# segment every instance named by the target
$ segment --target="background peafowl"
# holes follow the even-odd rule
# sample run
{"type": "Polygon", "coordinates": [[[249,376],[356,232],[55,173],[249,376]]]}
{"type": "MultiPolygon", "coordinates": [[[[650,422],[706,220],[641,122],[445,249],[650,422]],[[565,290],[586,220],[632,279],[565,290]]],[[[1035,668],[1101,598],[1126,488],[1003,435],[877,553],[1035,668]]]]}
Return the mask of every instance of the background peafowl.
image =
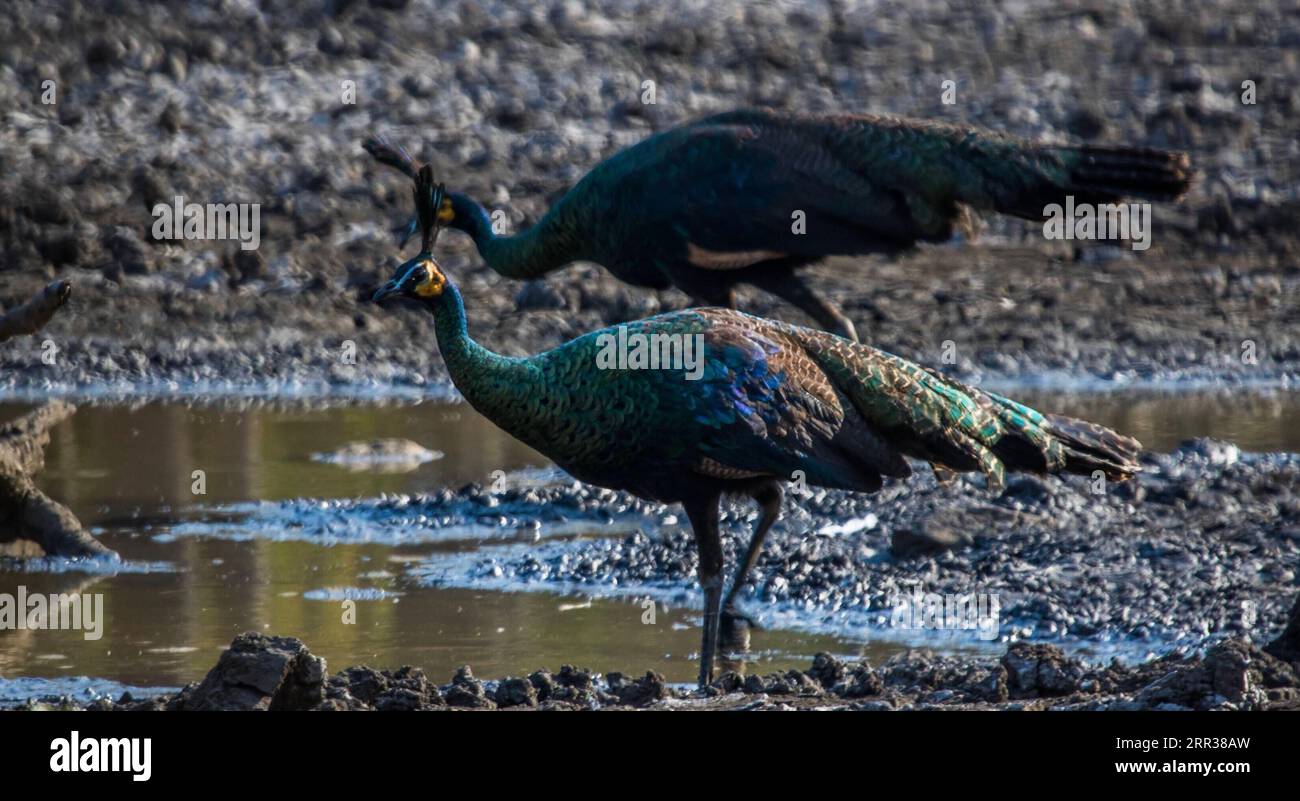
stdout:
{"type": "MultiPolygon", "coordinates": [[[[806,312],[825,329],[856,340],[854,325],[840,310],[815,293],[794,269],[830,255],[902,252],[918,242],[943,242],[971,224],[970,210],[991,210],[1033,220],[1043,219],[1044,207],[1072,195],[1076,204],[1109,202],[1128,196],[1156,200],[1176,199],[1188,189],[1192,173],[1187,154],[1119,146],[1041,144],[998,133],[939,122],[866,115],[797,115],[765,110],[740,110],[715,115],[656,134],[598,164],[529,229],[512,236],[494,234],[488,212],[471,198],[456,192],[446,195],[439,209],[440,221],[469,234],[490,268],[509,278],[534,279],[578,259],[600,263],[626,283],[659,289],[675,286],[706,304],[734,308],[734,286],[743,282],[772,293],[806,312]]],[[[363,146],[378,160],[414,177],[417,166],[403,148],[382,138],[370,138],[363,146]]],[[[406,237],[416,232],[414,220],[404,229],[406,237]]]]}
{"type": "Polygon", "coordinates": [[[718,308],[687,309],[626,324],[622,333],[700,338],[702,369],[602,369],[602,355],[616,329],[588,334],[548,352],[529,357],[504,357],[469,338],[462,296],[432,256],[443,192],[427,165],[417,171],[415,197],[423,238],[421,252],[375,293],[375,301],[398,295],[418,300],[434,315],[437,342],[454,384],[475,409],[582,481],[684,506],[696,537],[705,608],[699,682],[709,684],[722,614],[739,618],[734,602],[771,526],[779,517],[783,483],[800,470],[810,485],[863,492],[880,489],[884,477],[906,478],[912,471],[904,456],[924,460],[941,470],[982,471],[993,488],[1001,485],[1005,471],[1102,474],[1121,481],[1136,473],[1139,442],[1094,424],[1035,411],[1006,398],[974,389],[896,356],[827,333],[718,308]],[[728,493],[751,497],[761,505],[761,517],[725,601],[722,596],[723,556],[718,526],[720,498],[728,493]]]}

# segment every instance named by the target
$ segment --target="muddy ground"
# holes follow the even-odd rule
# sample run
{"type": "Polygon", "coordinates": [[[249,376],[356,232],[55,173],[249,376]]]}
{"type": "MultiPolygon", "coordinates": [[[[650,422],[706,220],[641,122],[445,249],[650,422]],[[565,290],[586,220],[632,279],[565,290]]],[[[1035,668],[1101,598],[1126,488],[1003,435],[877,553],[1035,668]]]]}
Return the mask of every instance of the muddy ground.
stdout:
{"type": "Polygon", "coordinates": [[[999,659],[946,657],[920,651],[899,655],[879,665],[845,663],[828,654],[818,654],[808,669],[763,675],[726,671],[704,692],[668,685],[654,671],[638,677],[565,666],[555,673],[542,669],[526,676],[482,681],[463,665],[446,685],[431,681],[420,669],[408,666],[386,671],[358,665],[330,675],[325,662],[297,639],[249,633],[236,638],[203,680],[172,694],[137,699],[127,693],[116,699],[102,698],[88,704],[57,697],[30,700],[20,708],[110,711],[184,711],[249,710],[292,711],[578,710],[617,709],[775,711],[803,709],[879,711],[943,709],[1184,711],[1189,710],[1300,710],[1300,655],[1293,637],[1259,648],[1242,639],[1226,640],[1199,657],[1176,653],[1132,667],[1117,663],[1094,667],[1067,657],[1056,646],[1016,644],[999,659]]]}
{"type": "MultiPolygon", "coordinates": [[[[549,202],[601,158],[657,129],[720,109],[759,104],[794,110],[866,110],[951,119],[1033,136],[1129,143],[1190,150],[1200,178],[1183,203],[1159,207],[1150,251],[1045,241],[1038,226],[990,217],[980,245],[932,249],[901,261],[835,260],[817,269],[818,283],[847,307],[866,340],[901,354],[938,364],[945,340],[962,375],[1036,375],[1048,369],[1104,378],[1201,376],[1253,380],[1297,375],[1300,317],[1296,302],[1300,169],[1295,136],[1300,103],[1300,19],[1285,3],[1052,1],[1007,9],[937,2],[643,3],[615,2],[372,2],[241,4],[171,8],[148,3],[13,3],[0,21],[0,303],[11,304],[54,275],[75,280],[77,298],[39,340],[0,352],[0,384],[37,391],[113,384],[125,391],[267,383],[342,392],[446,382],[427,317],[415,310],[381,310],[364,299],[401,259],[386,229],[410,211],[405,180],[371,163],[358,144],[371,129],[388,133],[434,164],[441,179],[504,211],[516,228],[538,218],[549,202]],[[233,243],[154,241],[149,208],[180,193],[191,201],[262,203],[261,249],[239,252],[233,243]],[[1241,103],[1242,80],[1256,81],[1257,103],[1241,103]],[[956,103],[942,104],[939,85],[957,81],[956,103]],[[56,81],[56,104],[41,103],[44,80],[56,81]],[[640,102],[645,80],[656,81],[655,105],[640,102]],[[46,337],[58,348],[54,365],[41,361],[46,337]],[[355,82],[356,103],[343,103],[343,81],[355,82]],[[348,340],[358,346],[355,366],[341,358],[348,340]]],[[[603,325],[686,304],[684,295],[633,290],[587,264],[524,287],[485,271],[465,236],[448,234],[439,249],[467,296],[473,333],[504,352],[533,352],[603,325]]],[[[750,291],[745,309],[801,321],[800,313],[750,291]]]]}

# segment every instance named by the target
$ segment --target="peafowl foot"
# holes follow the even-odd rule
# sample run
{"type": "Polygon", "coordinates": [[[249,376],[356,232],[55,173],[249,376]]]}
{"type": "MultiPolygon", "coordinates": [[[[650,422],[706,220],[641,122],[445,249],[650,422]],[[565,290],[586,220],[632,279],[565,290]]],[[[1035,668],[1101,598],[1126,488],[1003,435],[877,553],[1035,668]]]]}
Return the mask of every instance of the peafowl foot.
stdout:
{"type": "Polygon", "coordinates": [[[750,651],[750,631],[759,629],[757,622],[751,617],[740,612],[732,606],[723,609],[720,615],[719,640],[719,649],[724,652],[742,653],[750,651]]]}

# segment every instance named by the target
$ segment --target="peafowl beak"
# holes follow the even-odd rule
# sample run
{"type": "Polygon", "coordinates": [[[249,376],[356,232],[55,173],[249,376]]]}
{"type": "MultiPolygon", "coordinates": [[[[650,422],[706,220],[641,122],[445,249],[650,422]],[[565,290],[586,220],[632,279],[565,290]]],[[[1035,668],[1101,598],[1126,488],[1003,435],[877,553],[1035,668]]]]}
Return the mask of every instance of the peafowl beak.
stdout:
{"type": "Polygon", "coordinates": [[[376,291],[372,297],[372,301],[377,303],[392,296],[401,294],[401,288],[397,279],[391,279],[384,284],[376,291]]]}

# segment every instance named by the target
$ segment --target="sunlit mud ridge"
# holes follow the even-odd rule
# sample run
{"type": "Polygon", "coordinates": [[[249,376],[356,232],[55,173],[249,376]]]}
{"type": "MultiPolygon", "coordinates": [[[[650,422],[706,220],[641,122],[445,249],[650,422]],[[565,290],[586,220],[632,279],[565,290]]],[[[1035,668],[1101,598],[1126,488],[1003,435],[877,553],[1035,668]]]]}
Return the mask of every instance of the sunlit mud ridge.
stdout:
{"type": "Polygon", "coordinates": [[[115,699],[100,695],[92,700],[57,693],[8,705],[0,687],[0,704],[27,709],[80,709],[110,711],[279,710],[587,710],[617,708],[645,708],[665,710],[752,710],[845,709],[876,711],[909,709],[1126,710],[1241,710],[1300,709],[1300,660],[1296,637],[1280,638],[1262,649],[1245,639],[1225,640],[1199,656],[1171,655],[1131,667],[1118,663],[1097,667],[1067,656],[1051,645],[1012,644],[1000,658],[941,657],[925,652],[907,652],[878,665],[848,663],[820,653],[808,668],[763,676],[726,671],[704,692],[669,685],[654,671],[638,677],[565,666],[555,673],[542,668],[526,676],[482,681],[465,665],[445,684],[436,683],[415,666],[383,671],[360,665],[330,675],[326,663],[297,639],[250,633],[238,636],[204,678],[175,692],[126,691],[115,699]]]}
{"type": "MultiPolygon", "coordinates": [[[[950,250],[922,252],[896,263],[836,261],[816,269],[819,282],[857,318],[861,337],[872,345],[970,380],[1059,388],[1289,386],[1300,384],[1300,342],[1294,305],[1284,301],[1300,290],[1300,279],[1244,258],[1237,267],[1199,266],[1181,258],[1106,266],[1078,265],[1033,252],[986,249],[973,256],[950,250]]],[[[100,273],[73,271],[75,282],[96,308],[75,308],[56,319],[49,328],[59,345],[57,364],[47,365],[26,349],[0,350],[0,393],[12,398],[257,397],[383,399],[445,398],[453,393],[436,348],[411,348],[411,341],[432,342],[432,321],[410,311],[384,317],[370,304],[342,294],[325,303],[303,304],[297,291],[281,295],[160,293],[151,285],[111,284],[100,273]],[[124,331],[106,315],[124,319],[164,302],[184,324],[144,323],[124,331]]],[[[638,295],[603,272],[580,266],[516,290],[475,278],[477,267],[446,257],[478,319],[502,321],[493,327],[476,321],[473,333],[495,349],[509,353],[536,352],[610,323],[687,305],[684,295],[638,295]]],[[[748,306],[768,316],[799,321],[798,315],[757,294],[748,306]]]]}
{"type": "Polygon", "coordinates": [[[310,499],[281,502],[241,503],[212,508],[202,514],[205,519],[174,525],[156,537],[164,541],[189,536],[242,539],[302,540],[325,545],[348,542],[370,542],[394,545],[437,541],[523,539],[530,542],[544,536],[602,533],[626,533],[640,526],[653,527],[667,512],[666,507],[600,488],[570,482],[565,486],[504,489],[499,494],[476,485],[417,496],[396,495],[379,499],[342,500],[310,499]]]}
{"type": "Polygon", "coordinates": [[[104,679],[81,676],[73,677],[44,678],[32,677],[0,678],[0,709],[20,708],[29,704],[56,705],[62,707],[77,707],[99,703],[111,703],[122,698],[124,692],[136,697],[144,698],[173,693],[177,688],[159,687],[140,688],[104,679]]]}

